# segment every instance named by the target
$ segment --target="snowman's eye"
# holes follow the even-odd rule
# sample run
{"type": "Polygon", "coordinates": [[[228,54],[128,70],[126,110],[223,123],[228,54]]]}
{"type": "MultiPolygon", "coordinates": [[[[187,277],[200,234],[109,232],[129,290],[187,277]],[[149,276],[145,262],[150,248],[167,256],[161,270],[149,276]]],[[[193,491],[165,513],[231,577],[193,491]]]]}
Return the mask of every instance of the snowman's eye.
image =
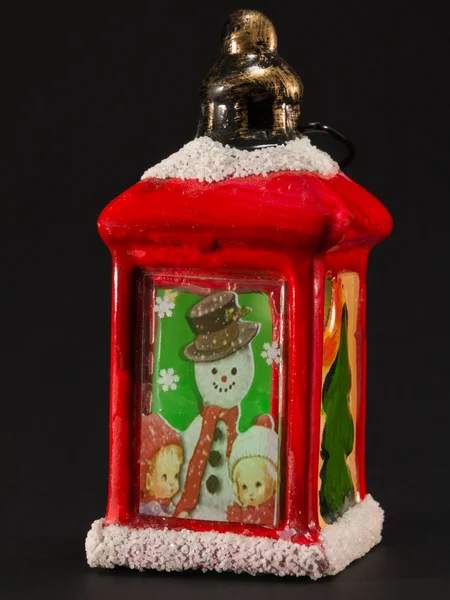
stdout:
{"type": "Polygon", "coordinates": [[[243,484],[242,488],[243,486],[243,490],[247,490],[247,485],[245,484],[243,484]]]}
{"type": "Polygon", "coordinates": [[[218,371],[217,368],[213,368],[211,372],[213,375],[217,374],[218,371]]]}
{"type": "Polygon", "coordinates": [[[167,475],[165,474],[163,474],[161,478],[163,482],[167,481],[167,475]]]}
{"type": "Polygon", "coordinates": [[[231,374],[234,375],[238,374],[237,373],[237,369],[236,368],[232,368],[231,370],[231,374]]]}
{"type": "Polygon", "coordinates": [[[257,481],[255,485],[256,485],[256,488],[260,488],[262,484],[260,483],[262,482],[257,481]]]}

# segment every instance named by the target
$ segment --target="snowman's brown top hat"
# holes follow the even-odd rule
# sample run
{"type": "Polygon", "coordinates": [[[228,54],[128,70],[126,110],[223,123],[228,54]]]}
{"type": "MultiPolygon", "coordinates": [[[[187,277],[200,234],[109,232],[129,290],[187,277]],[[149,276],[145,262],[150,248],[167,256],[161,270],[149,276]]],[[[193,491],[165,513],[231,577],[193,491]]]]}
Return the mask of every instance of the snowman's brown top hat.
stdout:
{"type": "Polygon", "coordinates": [[[197,338],[183,350],[186,357],[197,362],[212,362],[223,358],[235,352],[251,342],[258,332],[261,324],[253,322],[241,322],[241,318],[251,310],[248,308],[239,306],[236,292],[229,291],[220,291],[207,296],[192,307],[188,320],[197,338]]]}

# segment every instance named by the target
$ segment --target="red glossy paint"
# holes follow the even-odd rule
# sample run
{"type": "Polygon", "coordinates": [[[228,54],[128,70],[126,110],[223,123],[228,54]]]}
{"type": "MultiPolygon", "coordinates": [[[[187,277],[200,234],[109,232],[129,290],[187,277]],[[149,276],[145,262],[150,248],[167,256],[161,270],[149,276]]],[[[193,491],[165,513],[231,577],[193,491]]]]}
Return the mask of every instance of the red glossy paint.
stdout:
{"type": "Polygon", "coordinates": [[[110,471],[107,522],[153,527],[188,528],[198,531],[217,530],[276,538],[286,527],[296,531],[293,541],[308,544],[318,540],[317,510],[324,285],[325,270],[355,270],[360,275],[361,287],[359,338],[360,359],[359,398],[356,450],[359,493],[366,494],[364,472],[365,369],[365,276],[367,256],[371,247],[390,233],[392,224],[389,213],[373,196],[341,173],[329,179],[307,172],[284,172],[212,183],[193,181],[150,179],[136,184],[113,201],[103,210],[98,223],[100,234],[112,252],[114,271],[112,324],[110,451],[110,471]],[[134,403],[140,400],[135,392],[134,338],[138,337],[133,312],[137,299],[135,272],[142,269],[178,276],[197,275],[200,280],[206,277],[247,277],[286,282],[287,325],[285,370],[284,435],[281,455],[285,504],[278,529],[184,519],[168,519],[144,517],[137,514],[134,482],[137,432],[134,403]]]}

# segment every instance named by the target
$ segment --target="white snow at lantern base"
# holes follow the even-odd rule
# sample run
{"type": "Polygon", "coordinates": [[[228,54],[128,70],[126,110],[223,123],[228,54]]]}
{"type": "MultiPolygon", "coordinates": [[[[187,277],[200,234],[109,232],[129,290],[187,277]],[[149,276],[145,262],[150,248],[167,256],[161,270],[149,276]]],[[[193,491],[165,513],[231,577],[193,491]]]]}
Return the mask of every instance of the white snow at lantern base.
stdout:
{"type": "Polygon", "coordinates": [[[280,576],[290,575],[299,576],[306,575],[314,579],[327,575],[334,575],[343,569],[351,562],[363,556],[380,541],[384,515],[383,510],[371,496],[367,495],[363,501],[351,508],[336,523],[327,526],[322,530],[319,543],[304,545],[283,540],[226,533],[160,529],[149,528],[135,529],[121,525],[106,525],[103,519],[94,522],[86,540],[86,552],[90,566],[112,568],[116,565],[126,566],[140,570],[150,568],[160,570],[177,571],[192,569],[256,573],[270,573],[280,576]]]}

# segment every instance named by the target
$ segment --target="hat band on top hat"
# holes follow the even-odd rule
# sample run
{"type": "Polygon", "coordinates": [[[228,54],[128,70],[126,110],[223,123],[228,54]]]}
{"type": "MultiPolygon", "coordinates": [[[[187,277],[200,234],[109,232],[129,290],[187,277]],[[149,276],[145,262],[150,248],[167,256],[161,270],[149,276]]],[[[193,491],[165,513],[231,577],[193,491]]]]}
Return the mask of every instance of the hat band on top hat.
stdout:
{"type": "Polygon", "coordinates": [[[239,336],[239,331],[238,322],[233,321],[221,330],[211,333],[199,335],[195,342],[195,346],[198,351],[203,352],[214,351],[222,349],[231,345],[231,343],[239,336]]]}

